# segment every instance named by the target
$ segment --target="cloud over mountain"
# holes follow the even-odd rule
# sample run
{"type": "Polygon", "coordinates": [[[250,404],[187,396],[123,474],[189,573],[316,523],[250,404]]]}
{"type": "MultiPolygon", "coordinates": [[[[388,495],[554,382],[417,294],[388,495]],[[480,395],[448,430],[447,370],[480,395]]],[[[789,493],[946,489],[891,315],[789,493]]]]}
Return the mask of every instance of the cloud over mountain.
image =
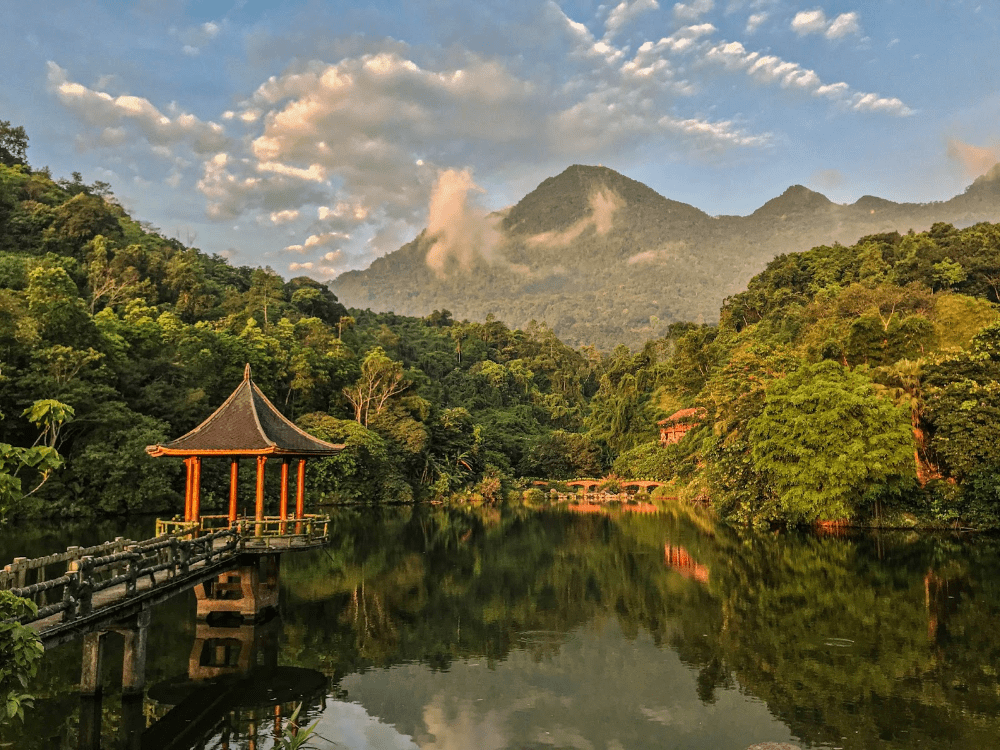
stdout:
{"type": "MultiPolygon", "coordinates": [[[[914,111],[899,98],[859,89],[846,81],[828,81],[803,64],[722,36],[728,14],[744,14],[746,33],[758,32],[775,11],[771,4],[717,3],[705,0],[661,4],[658,0],[623,0],[580,19],[554,0],[516,9],[505,33],[488,38],[459,37],[449,47],[375,36],[340,38],[305,46],[263,79],[243,76],[253,83],[223,105],[189,107],[137,93],[112,94],[95,84],[80,83],[56,61],[48,64],[49,91],[82,124],[79,147],[115,155],[123,164],[141,164],[145,154],[164,161],[162,170],[134,177],[201,200],[206,218],[220,226],[253,226],[277,248],[295,248],[296,264],[313,262],[317,274],[322,253],[341,252],[338,268],[359,267],[397,246],[428,222],[448,182],[463,174],[489,177],[492,187],[571,161],[721,162],[730,153],[744,151],[768,159],[784,135],[719,95],[719,80],[738,87],[746,76],[763,88],[803,93],[795,107],[816,99],[834,105],[833,113],[905,116],[914,111]]],[[[175,27],[170,36],[190,57],[230,41],[235,23],[227,17],[175,27]]],[[[838,38],[859,32],[858,14],[845,13],[830,19],[820,10],[798,12],[791,24],[796,31],[838,38]]],[[[446,257],[461,258],[464,245],[445,233],[441,246],[446,257]]]]}

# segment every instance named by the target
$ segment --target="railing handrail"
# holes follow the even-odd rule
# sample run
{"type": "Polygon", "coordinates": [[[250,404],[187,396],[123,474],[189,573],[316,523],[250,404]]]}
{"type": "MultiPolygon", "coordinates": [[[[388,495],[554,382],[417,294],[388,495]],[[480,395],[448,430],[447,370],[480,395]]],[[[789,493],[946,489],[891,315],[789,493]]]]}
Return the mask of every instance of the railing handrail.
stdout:
{"type": "MultiPolygon", "coordinates": [[[[31,597],[62,587],[61,601],[40,607],[35,615],[27,615],[17,620],[22,623],[34,622],[62,613],[61,622],[71,621],[93,611],[93,594],[118,585],[125,584],[124,600],[136,594],[138,579],[150,576],[149,590],[190,571],[192,566],[204,562],[208,564],[222,556],[234,558],[245,549],[280,548],[284,539],[287,546],[307,546],[326,538],[329,532],[330,516],[318,514],[306,514],[297,518],[268,517],[261,519],[241,517],[231,524],[227,516],[205,516],[198,522],[188,522],[174,519],[157,521],[157,535],[151,539],[135,541],[120,537],[113,541],[87,548],[71,547],[64,552],[33,559],[18,558],[0,572],[0,587],[8,589],[16,596],[31,597]],[[45,566],[61,562],[69,563],[64,574],[44,580],[45,566]],[[39,570],[36,582],[27,585],[26,574],[30,570],[39,570]],[[223,520],[228,526],[214,529],[204,522],[223,520]],[[156,574],[167,570],[167,576],[157,581],[156,574]],[[220,546],[216,542],[229,539],[220,546]]],[[[42,605],[48,598],[47,594],[42,597],[42,605]]]]}
{"type": "Polygon", "coordinates": [[[17,618],[24,625],[62,612],[62,622],[73,620],[92,611],[94,593],[125,583],[125,600],[135,594],[139,577],[150,576],[152,589],[156,587],[155,573],[168,571],[167,581],[188,572],[191,566],[203,561],[211,562],[213,557],[232,556],[239,552],[240,545],[239,532],[233,529],[225,529],[190,539],[158,537],[133,544],[124,551],[100,557],[84,556],[77,561],[77,567],[60,577],[11,590],[15,596],[29,597],[60,586],[64,587],[62,601],[40,608],[36,614],[17,618]],[[226,537],[232,538],[230,542],[217,547],[215,542],[226,537]],[[112,577],[102,580],[98,577],[110,569],[112,577]],[[168,550],[167,559],[163,559],[162,550],[168,550]]]}

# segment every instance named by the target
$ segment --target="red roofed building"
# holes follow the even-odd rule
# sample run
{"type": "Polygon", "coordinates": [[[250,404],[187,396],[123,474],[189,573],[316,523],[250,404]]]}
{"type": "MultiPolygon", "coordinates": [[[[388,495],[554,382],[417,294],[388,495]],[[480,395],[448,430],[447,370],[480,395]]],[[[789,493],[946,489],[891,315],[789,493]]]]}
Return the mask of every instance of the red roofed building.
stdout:
{"type": "Polygon", "coordinates": [[[696,407],[681,410],[658,422],[660,429],[660,439],[661,445],[665,446],[679,442],[691,430],[699,426],[707,414],[704,408],[696,407]]]}

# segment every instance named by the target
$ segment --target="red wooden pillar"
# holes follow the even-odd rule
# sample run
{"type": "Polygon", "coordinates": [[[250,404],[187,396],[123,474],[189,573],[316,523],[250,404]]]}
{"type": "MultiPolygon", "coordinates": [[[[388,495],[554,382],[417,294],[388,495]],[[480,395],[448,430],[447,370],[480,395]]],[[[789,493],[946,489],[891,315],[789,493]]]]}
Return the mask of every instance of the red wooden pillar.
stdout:
{"type": "MultiPolygon", "coordinates": [[[[266,456],[260,455],[257,458],[256,493],[256,500],[255,517],[257,521],[262,521],[264,517],[264,487],[266,456]]],[[[258,532],[263,529],[258,525],[258,532]]]]}
{"type": "Polygon", "coordinates": [[[186,485],[185,494],[184,521],[187,522],[191,520],[192,506],[193,470],[194,457],[189,457],[184,459],[184,463],[186,468],[186,485]]]}
{"type": "Polygon", "coordinates": [[[288,514],[288,503],[289,499],[288,494],[289,459],[283,457],[281,465],[281,478],[280,501],[280,519],[283,521],[287,520],[288,514]]]}
{"type": "Polygon", "coordinates": [[[297,473],[296,506],[295,517],[301,520],[304,516],[305,464],[305,459],[298,460],[297,473]]]}
{"type": "Polygon", "coordinates": [[[231,462],[230,481],[229,509],[228,518],[230,526],[234,525],[237,519],[238,503],[238,459],[234,458],[231,462]]]}
{"type": "Polygon", "coordinates": [[[195,523],[200,523],[200,487],[201,457],[193,457],[193,470],[191,510],[191,521],[195,523]]]}

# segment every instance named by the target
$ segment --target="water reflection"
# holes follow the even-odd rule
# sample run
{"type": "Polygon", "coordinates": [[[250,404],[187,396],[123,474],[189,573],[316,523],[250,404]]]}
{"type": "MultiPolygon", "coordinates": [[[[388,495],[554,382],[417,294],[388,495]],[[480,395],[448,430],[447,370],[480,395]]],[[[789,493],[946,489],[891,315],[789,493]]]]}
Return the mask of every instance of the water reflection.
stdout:
{"type": "MultiPolygon", "coordinates": [[[[318,748],[676,748],[742,750],[758,742],[793,742],[797,747],[896,748],[990,747],[1000,738],[997,623],[1000,612],[1000,553],[996,539],[908,534],[856,535],[760,534],[714,526],[708,518],[679,508],[656,516],[422,508],[337,514],[332,547],[288,556],[252,569],[228,572],[199,592],[154,609],[149,643],[148,688],[141,704],[118,701],[114,674],[108,674],[99,732],[103,748],[131,747],[138,730],[142,747],[271,748],[300,702],[305,724],[316,726],[318,748]]],[[[20,737],[5,728],[0,737],[24,749],[76,747],[96,718],[78,703],[79,644],[48,654],[36,690],[41,696],[20,737]]]]}

